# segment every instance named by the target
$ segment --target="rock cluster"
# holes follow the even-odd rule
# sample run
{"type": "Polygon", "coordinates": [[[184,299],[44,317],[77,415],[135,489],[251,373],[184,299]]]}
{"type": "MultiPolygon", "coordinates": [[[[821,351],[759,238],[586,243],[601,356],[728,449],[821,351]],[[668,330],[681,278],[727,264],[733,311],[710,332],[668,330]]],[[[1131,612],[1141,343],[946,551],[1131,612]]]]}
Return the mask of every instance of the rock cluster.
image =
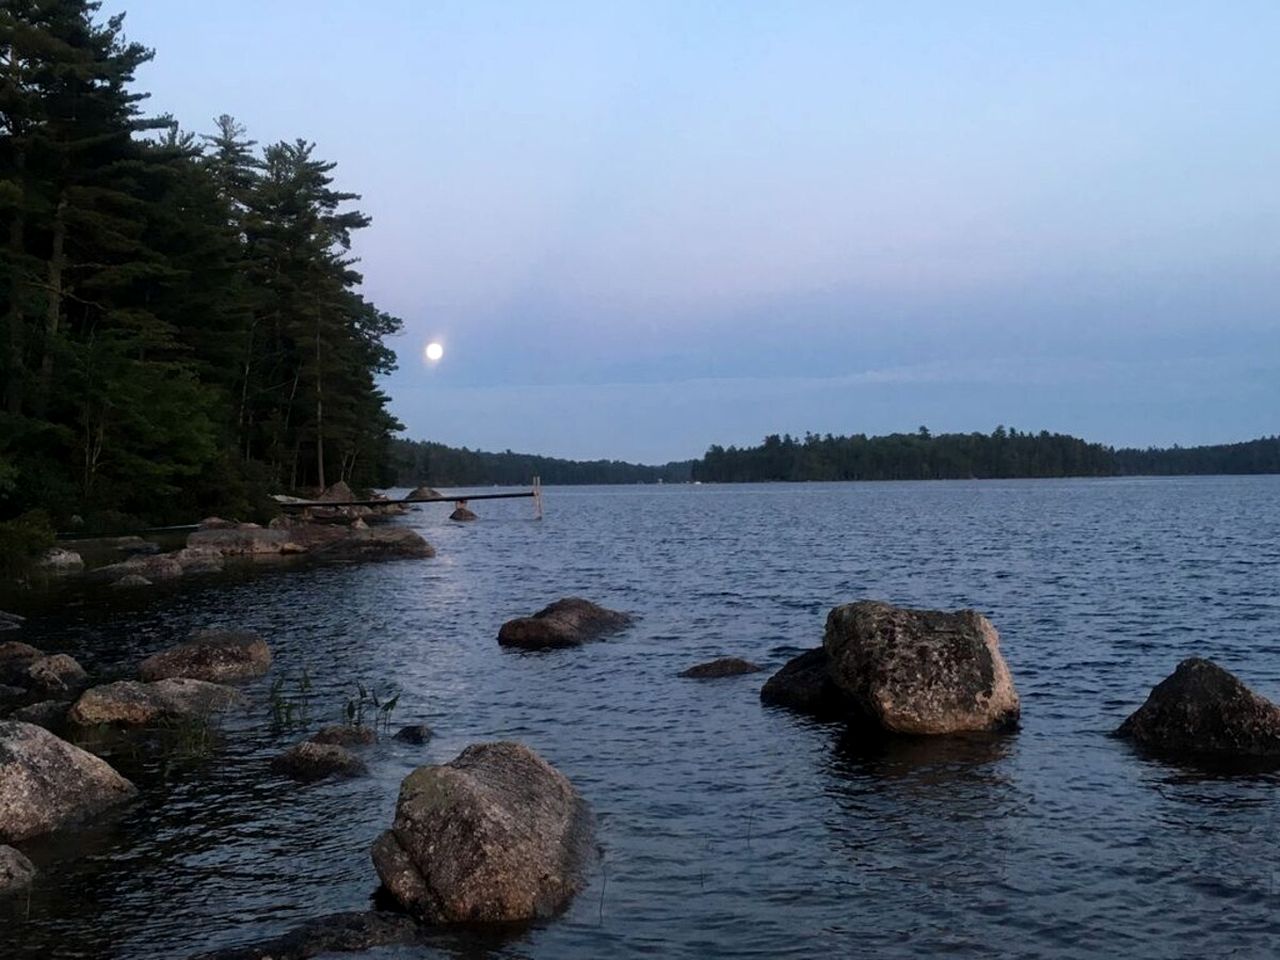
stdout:
{"type": "Polygon", "coordinates": [[[402,908],[423,922],[440,923],[529,921],[548,917],[562,910],[583,884],[583,875],[593,853],[593,823],[588,808],[565,777],[527,747],[515,742],[474,744],[448,764],[420,767],[402,781],[393,826],[379,837],[372,848],[373,863],[386,889],[402,908]]]}
{"type": "Polygon", "coordinates": [[[573,647],[625,627],[633,620],[628,614],[607,609],[581,598],[562,598],[531,616],[514,619],[502,624],[497,639],[502,646],[533,650],[573,647]]]}

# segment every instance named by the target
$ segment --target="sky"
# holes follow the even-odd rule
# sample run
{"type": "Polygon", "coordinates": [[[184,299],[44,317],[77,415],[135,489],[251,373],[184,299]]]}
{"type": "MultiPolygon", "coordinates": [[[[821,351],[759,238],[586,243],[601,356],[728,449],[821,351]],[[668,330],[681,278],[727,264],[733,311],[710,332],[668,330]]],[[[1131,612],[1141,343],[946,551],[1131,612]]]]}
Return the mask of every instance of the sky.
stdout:
{"type": "Polygon", "coordinates": [[[385,384],[408,437],[488,449],[659,462],[700,456],[711,443],[749,445],[770,433],[830,433],[1051,429],[1117,445],[1225,442],[1280,433],[1280,92],[1276,64],[1280,6],[1272,0],[1034,3],[942,0],[539,2],[379,0],[106,0],[103,12],[127,11],[126,34],[157,51],[138,78],[154,112],[172,112],[187,129],[209,131],[217,114],[232,113],[256,140],[310,139],[374,222],[356,241],[368,298],[404,320],[397,371],[385,384]],[[429,341],[445,346],[439,364],[422,357],[429,341]]]}

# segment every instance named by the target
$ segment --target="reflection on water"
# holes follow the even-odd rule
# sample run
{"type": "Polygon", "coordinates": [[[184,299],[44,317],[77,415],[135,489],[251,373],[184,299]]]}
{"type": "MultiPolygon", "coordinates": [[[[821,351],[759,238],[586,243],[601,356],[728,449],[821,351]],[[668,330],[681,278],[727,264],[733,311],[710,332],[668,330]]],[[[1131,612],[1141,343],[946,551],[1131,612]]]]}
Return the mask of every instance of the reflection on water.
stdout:
{"type": "Polygon", "coordinates": [[[136,804],[86,831],[23,846],[45,873],[28,906],[0,905],[2,956],[170,958],[272,936],[318,914],[366,908],[376,884],[368,846],[390,820],[400,779],[418,763],[448,760],[475,739],[521,738],[566,772],[597,810],[604,853],[601,869],[563,918],[517,931],[435,931],[424,945],[374,950],[372,957],[704,957],[923,956],[1266,955],[1280,934],[1278,775],[1227,776],[1180,768],[1140,755],[1107,735],[1185,655],[1211,655],[1273,699],[1280,690],[1280,477],[549,490],[546,521],[530,522],[526,503],[488,503],[478,524],[454,525],[430,507],[409,517],[440,550],[435,560],[308,568],[135,595],[49,602],[28,641],[75,655],[96,675],[113,675],[200,625],[259,629],[275,647],[274,674],[246,686],[250,706],[226,717],[219,748],[183,759],[144,749],[112,757],[144,789],[136,804]],[[995,621],[1023,701],[1023,729],[1009,738],[860,739],[758,704],[761,675],[700,682],[675,677],[682,668],[719,655],[739,655],[776,669],[795,651],[819,644],[827,608],[863,596],[916,605],[978,608],[995,621]],[[355,682],[403,691],[395,723],[428,722],[438,733],[425,747],[386,741],[368,751],[371,777],[302,787],[273,775],[267,761],[302,734],[272,729],[268,690],[273,677],[298,678],[305,667],[313,678],[312,725],[336,720],[355,682]],[[574,593],[641,615],[628,633],[581,649],[526,656],[496,646],[500,621],[574,593]]]}

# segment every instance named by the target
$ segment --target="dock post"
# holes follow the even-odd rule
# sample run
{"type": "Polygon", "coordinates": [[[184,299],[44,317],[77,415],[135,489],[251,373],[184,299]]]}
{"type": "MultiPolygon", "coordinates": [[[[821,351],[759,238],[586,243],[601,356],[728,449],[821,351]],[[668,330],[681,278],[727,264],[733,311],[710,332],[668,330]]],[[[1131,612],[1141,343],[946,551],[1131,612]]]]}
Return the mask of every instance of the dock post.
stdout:
{"type": "Polygon", "coordinates": [[[543,519],[543,505],[540,476],[533,476],[534,519],[539,520],[543,519]]]}

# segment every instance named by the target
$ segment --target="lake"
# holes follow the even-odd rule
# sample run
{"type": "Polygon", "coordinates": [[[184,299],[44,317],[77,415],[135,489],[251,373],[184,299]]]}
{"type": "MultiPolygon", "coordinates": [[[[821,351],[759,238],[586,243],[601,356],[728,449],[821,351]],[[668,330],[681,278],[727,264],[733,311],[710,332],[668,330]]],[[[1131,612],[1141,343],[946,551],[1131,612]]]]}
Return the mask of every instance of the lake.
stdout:
{"type": "Polygon", "coordinates": [[[201,625],[256,628],[275,651],[273,674],[247,686],[252,705],[224,721],[222,745],[206,758],[121,757],[115,762],[143,788],[139,803],[86,831],[22,846],[44,871],[29,905],[0,915],[5,958],[96,957],[169,958],[269,937],[319,913],[366,908],[377,882],[368,847],[390,822],[400,779],[419,763],[447,761],[475,740],[521,739],[566,773],[597,813],[604,863],[564,917],[507,934],[443,933],[427,947],[377,949],[369,957],[793,957],[1270,955],[1280,937],[1280,776],[1224,777],[1145,759],[1108,735],[1186,655],[1210,656],[1271,699],[1280,699],[1280,477],[1193,478],[547,489],[545,520],[532,521],[529,501],[476,502],[477,524],[449,524],[446,504],[429,505],[407,517],[439,550],[435,559],[269,572],[145,594],[61,603],[30,623],[21,639],[76,656],[95,675],[116,673],[201,625]],[[724,654],[751,658],[772,670],[820,641],[828,609],[863,597],[936,608],[975,607],[993,620],[1022,699],[1023,729],[1009,738],[869,744],[758,702],[763,674],[703,682],[677,678],[680,669],[724,654]],[[311,719],[335,722],[355,683],[401,694],[393,725],[424,721],[437,731],[426,747],[387,741],[368,750],[370,778],[299,786],[269,772],[268,759],[304,735],[272,729],[268,690],[274,676],[291,689],[305,669],[312,678],[311,719]],[[639,616],[630,631],[577,649],[528,654],[498,648],[498,626],[563,595],[581,595],[639,616]]]}

